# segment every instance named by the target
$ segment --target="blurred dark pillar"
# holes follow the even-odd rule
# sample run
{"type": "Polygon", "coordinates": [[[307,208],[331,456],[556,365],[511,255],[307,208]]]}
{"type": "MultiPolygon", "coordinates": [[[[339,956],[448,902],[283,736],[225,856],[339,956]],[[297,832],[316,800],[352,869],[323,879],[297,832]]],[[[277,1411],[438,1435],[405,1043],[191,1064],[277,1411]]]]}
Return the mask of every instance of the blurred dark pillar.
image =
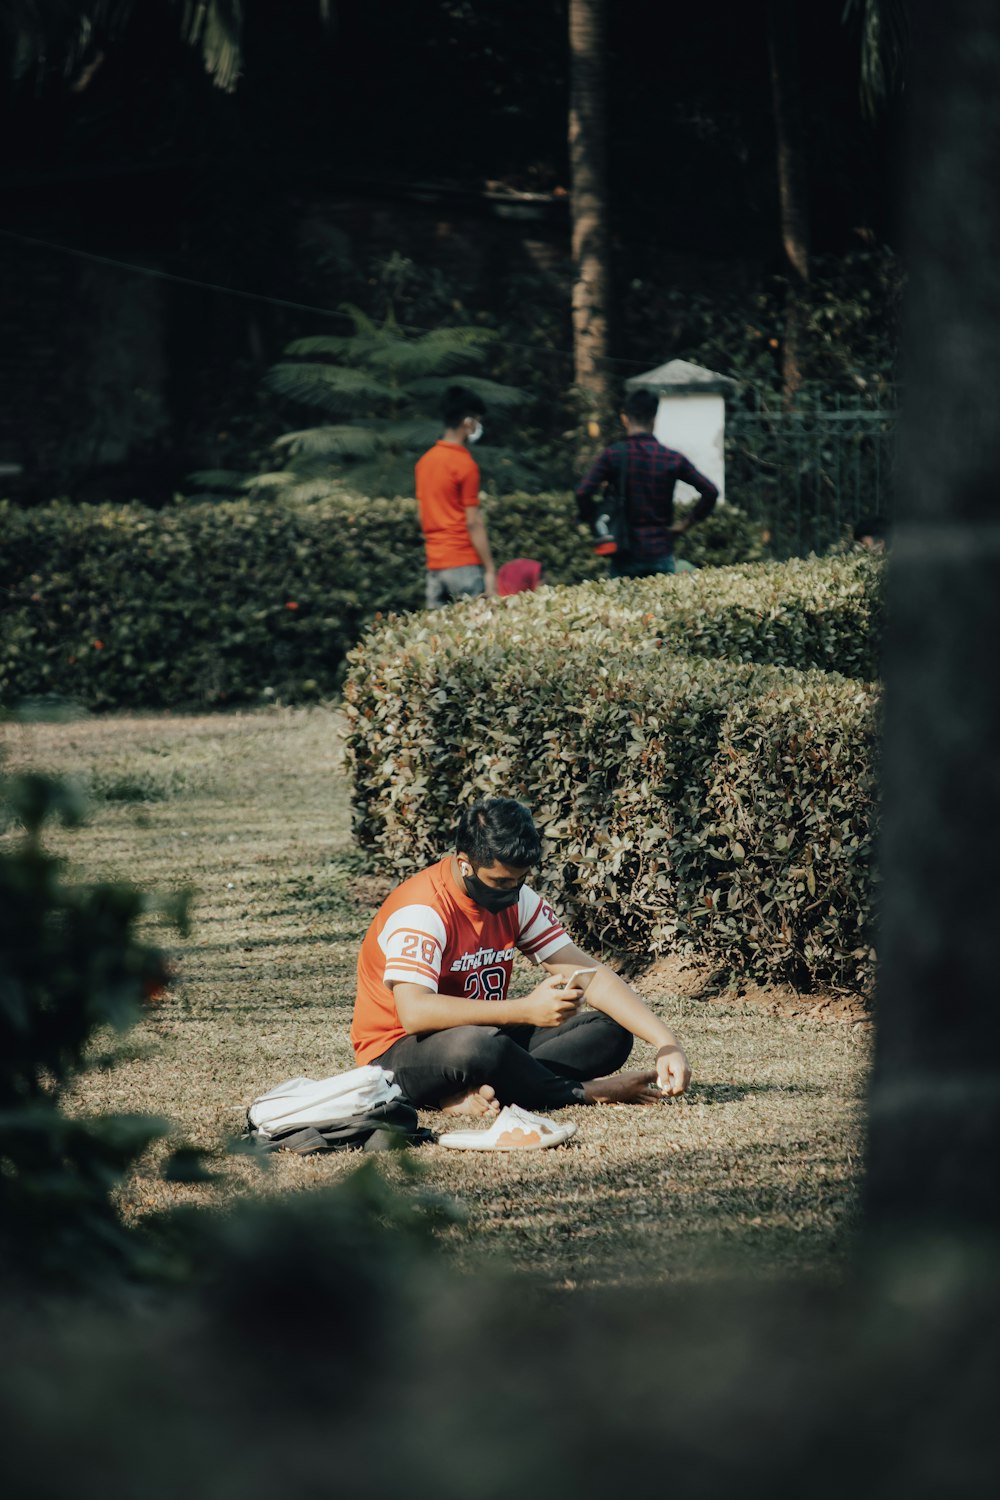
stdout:
{"type": "Polygon", "coordinates": [[[867,1218],[872,1229],[996,1229],[1000,1215],[1000,0],[918,0],[911,6],[913,51],[908,76],[911,121],[907,211],[910,286],[896,530],[889,565],[890,619],[886,655],[886,719],[884,753],[883,918],[876,1068],[872,1087],[867,1218]]]}

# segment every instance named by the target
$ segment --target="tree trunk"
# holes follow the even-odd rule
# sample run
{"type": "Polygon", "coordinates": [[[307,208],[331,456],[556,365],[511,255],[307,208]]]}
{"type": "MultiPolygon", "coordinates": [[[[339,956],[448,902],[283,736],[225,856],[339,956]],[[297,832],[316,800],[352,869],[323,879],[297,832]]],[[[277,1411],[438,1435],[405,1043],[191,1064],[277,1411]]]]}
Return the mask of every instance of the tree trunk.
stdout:
{"type": "Polygon", "coordinates": [[[1000,1005],[996,928],[1000,906],[1000,680],[996,658],[1000,632],[1000,429],[996,406],[1000,375],[1000,12],[994,0],[916,0],[912,12],[913,61],[907,218],[910,273],[904,418],[900,438],[897,519],[890,555],[884,753],[883,912],[876,1062],[872,1085],[866,1213],[872,1230],[1000,1229],[1000,1005]]]}
{"type": "Polygon", "coordinates": [[[768,45],[776,146],[776,162],[779,193],[781,238],[789,270],[789,287],[786,310],[786,323],[782,345],[782,375],[786,400],[791,401],[802,381],[802,345],[807,289],[810,276],[808,203],[799,98],[799,61],[797,15],[798,0],[768,0],[768,45]]]}
{"type": "Polygon", "coordinates": [[[574,268],[573,319],[575,382],[589,436],[597,437],[601,419],[611,402],[607,370],[609,274],[608,265],[605,79],[604,74],[605,25],[605,0],[570,0],[569,28],[571,57],[569,135],[572,206],[572,252],[574,268]]]}

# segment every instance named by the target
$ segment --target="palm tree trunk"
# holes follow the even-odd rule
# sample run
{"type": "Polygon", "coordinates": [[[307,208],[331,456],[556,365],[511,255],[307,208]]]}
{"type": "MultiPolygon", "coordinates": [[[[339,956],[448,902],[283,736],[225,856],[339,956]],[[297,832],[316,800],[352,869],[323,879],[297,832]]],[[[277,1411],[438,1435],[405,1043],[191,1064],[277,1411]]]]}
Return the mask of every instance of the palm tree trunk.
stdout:
{"type": "Polygon", "coordinates": [[[900,443],[896,528],[890,554],[884,751],[883,904],[876,1063],[871,1090],[867,1219],[872,1230],[1000,1230],[1000,1012],[996,927],[1000,901],[1000,675],[995,662],[1000,626],[1000,430],[995,404],[1000,381],[1000,96],[1000,17],[995,0],[916,0],[912,8],[906,396],[900,443]]]}
{"type": "Polygon", "coordinates": [[[768,0],[768,41],[773,111],[776,137],[776,158],[782,243],[789,269],[789,289],[786,310],[786,324],[782,346],[782,374],[786,400],[792,401],[802,379],[802,347],[807,289],[810,277],[808,204],[798,83],[799,61],[796,11],[799,0],[768,0]]]}
{"type": "Polygon", "coordinates": [[[572,203],[572,252],[574,269],[573,322],[575,382],[590,437],[598,436],[600,419],[610,403],[607,369],[609,277],[608,267],[606,114],[604,65],[606,0],[570,0],[569,27],[571,59],[569,133],[572,203]]]}

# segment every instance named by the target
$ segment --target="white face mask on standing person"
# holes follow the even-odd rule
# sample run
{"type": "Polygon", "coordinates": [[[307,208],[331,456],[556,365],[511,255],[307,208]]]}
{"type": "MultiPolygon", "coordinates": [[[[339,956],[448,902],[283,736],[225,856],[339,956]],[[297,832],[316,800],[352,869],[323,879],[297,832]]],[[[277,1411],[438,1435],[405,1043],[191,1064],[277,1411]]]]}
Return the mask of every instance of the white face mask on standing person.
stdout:
{"type": "Polygon", "coordinates": [[[468,434],[468,441],[470,445],[478,442],[483,434],[483,424],[479,419],[475,419],[475,424],[468,434]]]}

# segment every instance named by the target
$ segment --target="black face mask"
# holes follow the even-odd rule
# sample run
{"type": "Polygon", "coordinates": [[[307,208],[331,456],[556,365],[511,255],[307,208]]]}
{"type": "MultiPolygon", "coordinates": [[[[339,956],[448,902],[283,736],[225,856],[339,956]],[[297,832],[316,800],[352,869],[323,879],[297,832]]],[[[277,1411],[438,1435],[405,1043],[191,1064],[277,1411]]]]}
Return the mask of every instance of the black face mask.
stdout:
{"type": "Polygon", "coordinates": [[[463,877],[466,892],[475,903],[492,913],[499,913],[515,905],[519,900],[523,882],[509,890],[499,890],[485,884],[474,874],[463,877]]]}

